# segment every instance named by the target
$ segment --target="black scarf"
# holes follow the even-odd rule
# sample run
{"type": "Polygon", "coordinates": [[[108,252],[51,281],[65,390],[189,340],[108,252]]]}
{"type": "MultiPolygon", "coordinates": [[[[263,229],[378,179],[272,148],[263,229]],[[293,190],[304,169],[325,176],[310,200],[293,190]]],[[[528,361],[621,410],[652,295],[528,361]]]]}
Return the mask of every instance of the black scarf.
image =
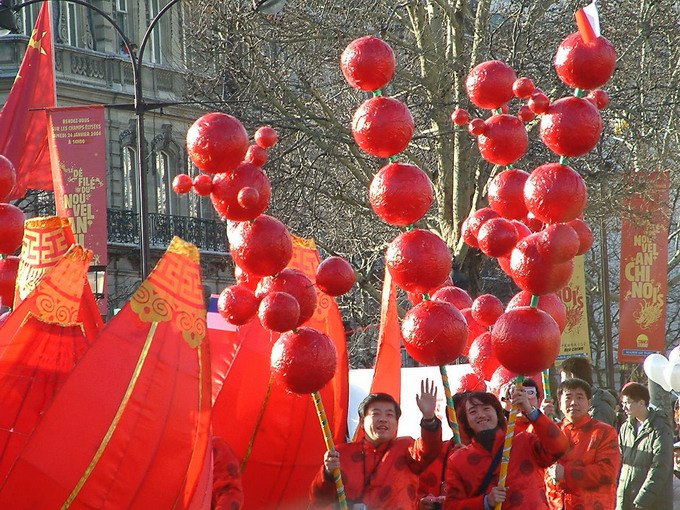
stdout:
{"type": "Polygon", "coordinates": [[[496,435],[498,428],[488,430],[484,430],[478,433],[473,438],[488,451],[491,452],[495,441],[496,435]]]}

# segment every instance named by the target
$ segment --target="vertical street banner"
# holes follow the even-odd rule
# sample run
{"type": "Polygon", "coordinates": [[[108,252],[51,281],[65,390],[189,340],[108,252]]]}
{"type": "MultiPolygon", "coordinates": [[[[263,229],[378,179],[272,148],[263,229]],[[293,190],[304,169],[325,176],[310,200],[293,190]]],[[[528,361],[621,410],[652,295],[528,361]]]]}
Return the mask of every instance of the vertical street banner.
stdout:
{"type": "Polygon", "coordinates": [[[585,288],[584,263],[584,256],[576,256],[574,270],[571,281],[557,293],[565,304],[567,320],[565,329],[562,334],[562,340],[560,354],[557,358],[558,362],[573,356],[584,356],[590,358],[590,348],[585,288]]]}
{"type": "MultiPolygon", "coordinates": [[[[58,215],[69,219],[77,243],[93,251],[92,266],[106,266],[108,262],[107,249],[107,208],[105,117],[103,105],[47,109],[50,156],[55,195],[56,210],[58,215]]],[[[106,297],[97,301],[101,312],[105,316],[107,308],[106,297]]]]}
{"type": "Polygon", "coordinates": [[[669,172],[637,172],[630,175],[630,183],[638,190],[628,198],[626,212],[622,217],[620,283],[620,315],[618,361],[638,363],[651,353],[665,353],[665,338],[668,256],[668,233],[670,217],[669,198],[669,172]]]}

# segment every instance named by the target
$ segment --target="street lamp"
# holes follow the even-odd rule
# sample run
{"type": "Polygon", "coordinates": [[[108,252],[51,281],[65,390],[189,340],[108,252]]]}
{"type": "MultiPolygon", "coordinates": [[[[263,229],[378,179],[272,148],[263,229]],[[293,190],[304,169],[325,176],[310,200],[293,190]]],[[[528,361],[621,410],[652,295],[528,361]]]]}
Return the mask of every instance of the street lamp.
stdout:
{"type": "Polygon", "coordinates": [[[94,265],[89,267],[87,275],[90,286],[94,296],[97,300],[105,298],[106,270],[106,266],[102,265],[94,265]]]}

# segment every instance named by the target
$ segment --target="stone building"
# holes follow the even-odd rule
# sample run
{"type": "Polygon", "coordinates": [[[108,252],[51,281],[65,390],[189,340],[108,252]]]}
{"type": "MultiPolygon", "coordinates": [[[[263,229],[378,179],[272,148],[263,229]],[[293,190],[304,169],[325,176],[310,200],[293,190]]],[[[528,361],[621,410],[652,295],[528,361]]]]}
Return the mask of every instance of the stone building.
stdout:
{"type": "MultiPolygon", "coordinates": [[[[134,112],[119,105],[134,103],[134,89],[132,67],[120,36],[106,19],[94,10],[69,2],[53,2],[53,25],[55,44],[57,106],[106,104],[107,167],[108,269],[109,313],[123,305],[140,282],[139,220],[137,194],[136,126],[134,112]]],[[[206,111],[197,105],[184,102],[146,112],[144,136],[148,158],[148,191],[151,268],[164,251],[173,235],[177,235],[201,247],[204,283],[216,294],[233,280],[224,225],[218,220],[208,198],[190,194],[180,196],[171,191],[172,178],[179,173],[197,174],[188,158],[185,147],[185,134],[192,122],[206,111]]],[[[142,82],[144,99],[148,102],[180,103],[184,101],[185,79],[189,66],[183,32],[184,8],[181,2],[168,9],[154,29],[142,56],[143,62],[142,82]]],[[[167,2],[162,0],[91,0],[91,4],[107,13],[135,45],[139,45],[151,20],[167,2]]],[[[41,4],[37,3],[20,10],[18,20],[19,33],[0,38],[0,100],[4,101],[16,75],[41,4]]],[[[52,193],[33,193],[26,201],[27,214],[51,214],[55,210],[52,193]]]]}

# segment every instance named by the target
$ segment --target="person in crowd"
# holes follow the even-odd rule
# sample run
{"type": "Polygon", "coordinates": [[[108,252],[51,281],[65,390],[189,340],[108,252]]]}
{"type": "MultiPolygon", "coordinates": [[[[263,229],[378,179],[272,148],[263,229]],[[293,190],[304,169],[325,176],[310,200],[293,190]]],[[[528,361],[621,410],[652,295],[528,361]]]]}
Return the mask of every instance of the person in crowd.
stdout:
{"type": "Polygon", "coordinates": [[[673,454],[674,458],[673,471],[674,475],[673,480],[673,508],[680,508],[680,440],[674,444],[673,454]]]}
{"type": "Polygon", "coordinates": [[[503,509],[548,509],[548,504],[544,488],[543,472],[567,451],[568,442],[555,423],[530,404],[526,388],[520,386],[513,388],[512,401],[531,422],[536,433],[520,432],[514,437],[505,487],[498,486],[501,460],[505,437],[506,420],[500,401],[491,393],[475,392],[468,394],[459,417],[460,425],[472,439],[470,444],[453,452],[447,462],[446,479],[446,496],[444,509],[451,510],[478,509],[491,510],[499,503],[503,503],[503,509]]]}
{"type": "Polygon", "coordinates": [[[213,485],[211,510],[238,510],[243,507],[244,497],[238,459],[226,441],[222,438],[218,436],[212,436],[213,463],[213,485]]]}
{"type": "MultiPolygon", "coordinates": [[[[592,391],[590,385],[582,379],[573,378],[562,381],[558,387],[557,396],[560,408],[564,418],[560,425],[563,433],[569,439],[570,449],[555,465],[546,470],[545,479],[550,508],[554,510],[590,510],[613,509],[616,503],[616,481],[620,466],[620,452],[618,446],[616,430],[612,426],[591,418],[588,412],[592,404],[592,391]]],[[[554,405],[544,402],[542,409],[545,414],[554,414],[554,405]]]]}
{"type": "MultiPolygon", "coordinates": [[[[452,451],[469,443],[470,439],[459,426],[459,432],[461,443],[457,443],[454,437],[443,443],[439,456],[420,474],[417,496],[418,503],[416,506],[416,510],[435,510],[442,507],[444,501],[445,475],[447,462],[452,451]]],[[[452,397],[455,411],[457,416],[461,411],[461,406],[469,391],[453,394],[452,397]]]]}
{"type": "MultiPolygon", "coordinates": [[[[525,378],[522,384],[526,392],[529,403],[532,408],[539,408],[539,402],[543,399],[537,383],[531,378],[525,378]]],[[[500,398],[505,414],[507,420],[512,407],[512,395],[514,388],[514,383],[511,382],[505,386],[501,392],[502,396],[500,398]]],[[[531,422],[520,409],[516,418],[515,433],[527,431],[533,433],[533,427],[531,422]]]]}
{"type": "Polygon", "coordinates": [[[619,431],[619,446],[621,451],[622,463],[617,492],[617,510],[654,509],[672,509],[673,436],[668,417],[662,410],[650,407],[650,394],[646,387],[636,382],[626,383],[621,392],[621,404],[628,418],[619,431]]]}
{"type": "Polygon", "coordinates": [[[338,499],[333,474],[336,469],[340,469],[350,509],[368,509],[412,510],[415,506],[419,474],[437,457],[442,446],[441,433],[441,422],[435,415],[437,391],[433,382],[426,380],[421,383],[421,392],[416,397],[416,402],[422,414],[420,439],[416,440],[410,437],[397,437],[398,420],[401,414],[400,406],[392,396],[384,393],[369,394],[359,405],[359,417],[366,436],[361,441],[338,445],[336,449],[325,453],[322,467],[312,483],[310,490],[310,507],[317,508],[332,504],[338,499]]]}
{"type": "Polygon", "coordinates": [[[587,382],[592,388],[592,403],[589,412],[590,416],[595,419],[606,424],[616,427],[617,423],[616,407],[619,401],[607,391],[594,386],[592,377],[593,373],[591,362],[587,357],[575,356],[567,359],[563,362],[560,368],[562,381],[573,378],[581,379],[587,382]]]}

